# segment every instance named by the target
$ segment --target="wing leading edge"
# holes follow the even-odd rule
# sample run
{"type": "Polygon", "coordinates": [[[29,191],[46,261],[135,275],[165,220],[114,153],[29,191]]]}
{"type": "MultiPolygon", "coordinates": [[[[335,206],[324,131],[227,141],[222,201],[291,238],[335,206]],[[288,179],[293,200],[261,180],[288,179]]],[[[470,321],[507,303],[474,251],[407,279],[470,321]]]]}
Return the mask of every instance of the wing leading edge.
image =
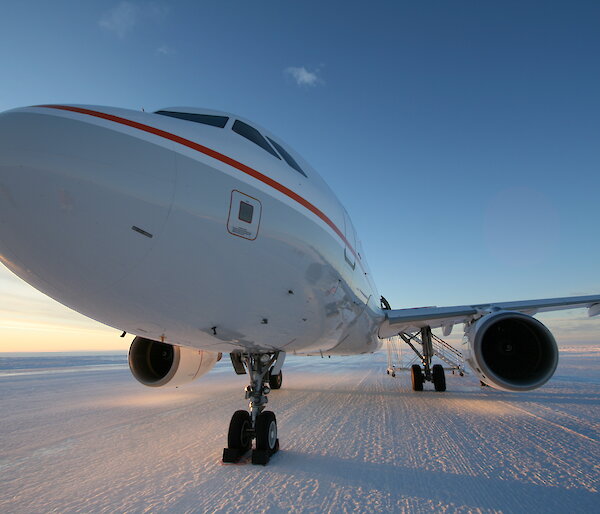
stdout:
{"type": "Polygon", "coordinates": [[[401,332],[415,331],[427,326],[431,328],[442,328],[445,336],[449,335],[454,324],[466,323],[491,312],[514,311],[530,315],[534,315],[541,312],[545,312],[578,308],[588,308],[588,313],[590,317],[600,314],[600,295],[592,295],[588,296],[570,297],[536,300],[492,303],[446,307],[429,307],[406,309],[385,310],[386,317],[379,329],[379,337],[384,338],[391,337],[401,332]]]}

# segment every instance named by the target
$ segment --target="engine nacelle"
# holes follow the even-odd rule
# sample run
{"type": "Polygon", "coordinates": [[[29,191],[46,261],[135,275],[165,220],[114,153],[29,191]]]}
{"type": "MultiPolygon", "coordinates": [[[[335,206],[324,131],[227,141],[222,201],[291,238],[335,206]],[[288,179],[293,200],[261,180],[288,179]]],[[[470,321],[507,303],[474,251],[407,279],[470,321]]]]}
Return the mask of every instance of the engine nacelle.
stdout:
{"type": "Polygon", "coordinates": [[[136,336],[130,347],[128,361],[131,372],[136,379],[144,385],[152,387],[173,386],[179,386],[190,382],[210,371],[220,358],[222,354],[162,343],[136,336]]]}
{"type": "Polygon", "coordinates": [[[464,342],[469,346],[464,356],[469,365],[481,381],[495,388],[507,391],[527,391],[540,387],[552,377],[558,364],[558,347],[552,334],[543,324],[531,316],[517,312],[500,312],[486,315],[466,329],[464,342]]]}

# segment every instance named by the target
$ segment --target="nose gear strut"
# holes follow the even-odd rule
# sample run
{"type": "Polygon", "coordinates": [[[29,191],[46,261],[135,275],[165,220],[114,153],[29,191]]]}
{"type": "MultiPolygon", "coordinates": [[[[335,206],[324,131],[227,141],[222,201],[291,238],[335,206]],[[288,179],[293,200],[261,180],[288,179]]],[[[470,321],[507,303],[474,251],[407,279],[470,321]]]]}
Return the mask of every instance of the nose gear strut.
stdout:
{"type": "Polygon", "coordinates": [[[231,419],[228,434],[228,447],[223,449],[223,462],[230,463],[238,462],[251,448],[253,440],[256,440],[255,448],[252,452],[252,463],[266,465],[269,461],[271,456],[279,450],[279,441],[277,437],[277,426],[275,414],[271,411],[264,410],[268,401],[267,396],[271,390],[268,384],[271,376],[270,371],[278,359],[279,352],[272,353],[240,353],[238,358],[247,370],[251,382],[245,389],[245,398],[249,400],[248,411],[239,410],[235,412],[231,419]]]}

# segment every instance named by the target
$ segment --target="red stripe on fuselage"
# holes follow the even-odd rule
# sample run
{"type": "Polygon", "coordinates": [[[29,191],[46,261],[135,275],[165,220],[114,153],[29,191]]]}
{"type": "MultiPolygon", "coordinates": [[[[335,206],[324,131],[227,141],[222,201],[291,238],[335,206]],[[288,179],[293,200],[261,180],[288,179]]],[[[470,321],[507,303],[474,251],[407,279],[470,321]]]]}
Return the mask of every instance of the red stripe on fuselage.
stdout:
{"type": "Polygon", "coordinates": [[[117,116],[97,111],[76,107],[57,105],[41,105],[36,107],[50,108],[78,113],[92,116],[128,126],[172,141],[197,151],[226,164],[266,184],[292,199],[316,215],[330,227],[342,240],[358,260],[357,253],[345,236],[337,227],[326,214],[295,192],[264,174],[234,159],[205,146],[163,130],[154,127],[117,116]]]}

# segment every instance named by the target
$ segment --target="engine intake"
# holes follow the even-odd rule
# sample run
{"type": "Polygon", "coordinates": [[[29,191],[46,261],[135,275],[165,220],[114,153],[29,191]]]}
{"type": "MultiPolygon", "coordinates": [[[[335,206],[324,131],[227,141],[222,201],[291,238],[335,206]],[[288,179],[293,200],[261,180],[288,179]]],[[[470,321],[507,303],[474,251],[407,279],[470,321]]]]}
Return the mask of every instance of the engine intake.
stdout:
{"type": "Polygon", "coordinates": [[[483,382],[496,388],[508,391],[526,391],[540,387],[552,377],[558,364],[558,347],[552,334],[541,322],[526,314],[515,312],[502,312],[487,315],[476,322],[466,333],[469,349],[467,362],[483,382]]]}
{"type": "Polygon", "coordinates": [[[128,361],[132,375],[142,384],[150,387],[179,386],[190,382],[210,371],[218,360],[220,360],[221,354],[163,343],[140,337],[136,337],[130,346],[128,361]]]}

